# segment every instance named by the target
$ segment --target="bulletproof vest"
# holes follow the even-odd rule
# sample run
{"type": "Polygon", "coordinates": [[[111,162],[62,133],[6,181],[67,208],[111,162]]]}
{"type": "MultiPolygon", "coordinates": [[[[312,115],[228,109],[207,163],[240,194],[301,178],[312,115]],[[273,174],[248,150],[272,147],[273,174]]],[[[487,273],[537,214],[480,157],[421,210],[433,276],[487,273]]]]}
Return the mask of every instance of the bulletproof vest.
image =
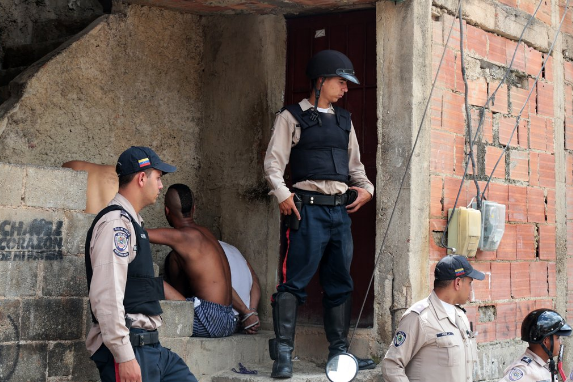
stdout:
{"type": "Polygon", "coordinates": [[[351,114],[345,109],[334,107],[335,114],[325,113],[319,113],[322,125],[318,124],[318,118],[313,118],[314,108],[303,111],[299,104],[284,107],[294,116],[300,126],[301,130],[300,140],[291,150],[290,158],[291,170],[293,184],[305,180],[332,180],[346,183],[349,181],[348,152],[349,135],[351,130],[351,114]]]}
{"type": "MultiPolygon", "coordinates": [[[[163,284],[163,279],[160,277],[154,277],[154,273],[151,249],[147,233],[135,220],[132,216],[119,205],[110,205],[99,212],[88,231],[85,244],[85,261],[88,290],[89,291],[93,274],[90,252],[90,245],[95,225],[104,215],[112,211],[120,210],[122,214],[126,216],[130,219],[135,231],[136,241],[136,255],[133,261],[128,265],[126,286],[124,294],[124,299],[123,303],[126,313],[135,314],[139,313],[151,316],[155,316],[163,313],[158,300],[165,300],[163,284]]],[[[92,321],[97,324],[97,321],[92,310],[92,321]]],[[[110,247],[110,251],[112,247],[112,243],[110,243],[110,247]]]]}

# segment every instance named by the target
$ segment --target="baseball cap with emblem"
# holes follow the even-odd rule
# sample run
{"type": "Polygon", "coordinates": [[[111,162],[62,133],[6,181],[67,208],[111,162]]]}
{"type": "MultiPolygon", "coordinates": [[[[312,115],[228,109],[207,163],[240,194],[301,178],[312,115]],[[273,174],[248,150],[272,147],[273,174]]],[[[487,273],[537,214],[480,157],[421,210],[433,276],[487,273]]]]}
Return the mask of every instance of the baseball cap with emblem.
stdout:
{"type": "Polygon", "coordinates": [[[132,146],[121,154],[118,159],[116,166],[116,173],[120,176],[128,175],[148,169],[153,168],[163,172],[164,173],[176,172],[176,167],[163,162],[153,150],[147,147],[142,147],[132,146]]]}
{"type": "Polygon", "coordinates": [[[464,256],[458,255],[448,255],[440,260],[436,266],[435,271],[435,279],[444,281],[447,280],[452,280],[458,277],[470,277],[477,280],[482,280],[486,277],[483,273],[474,269],[464,256]]]}

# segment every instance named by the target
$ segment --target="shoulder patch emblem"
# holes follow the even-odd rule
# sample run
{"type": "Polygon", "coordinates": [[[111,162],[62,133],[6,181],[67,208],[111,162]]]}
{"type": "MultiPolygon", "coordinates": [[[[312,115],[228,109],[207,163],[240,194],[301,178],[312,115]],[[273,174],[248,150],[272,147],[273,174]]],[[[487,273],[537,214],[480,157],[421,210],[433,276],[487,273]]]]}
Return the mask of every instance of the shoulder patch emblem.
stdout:
{"type": "Polygon", "coordinates": [[[530,364],[532,361],[532,359],[526,356],[522,357],[521,361],[527,364],[530,364]]]}
{"type": "Polygon", "coordinates": [[[517,381],[521,379],[524,375],[523,371],[520,369],[515,367],[511,369],[508,376],[510,381],[517,381]]]}
{"type": "Polygon", "coordinates": [[[130,234],[128,230],[122,227],[114,227],[114,248],[113,250],[116,255],[120,257],[126,257],[129,255],[128,251],[129,244],[130,234]]]}
{"type": "Polygon", "coordinates": [[[398,331],[396,334],[393,342],[395,347],[399,347],[400,346],[405,342],[407,335],[402,331],[398,331]]]}

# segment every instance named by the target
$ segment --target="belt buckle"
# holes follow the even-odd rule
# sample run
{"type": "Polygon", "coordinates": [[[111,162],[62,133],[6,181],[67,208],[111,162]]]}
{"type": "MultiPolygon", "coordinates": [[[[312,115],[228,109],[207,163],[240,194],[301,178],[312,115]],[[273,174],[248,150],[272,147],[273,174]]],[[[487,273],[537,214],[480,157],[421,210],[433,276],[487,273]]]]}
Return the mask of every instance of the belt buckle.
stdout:
{"type": "Polygon", "coordinates": [[[342,204],[342,198],[340,194],[336,194],[335,196],[334,194],[335,200],[334,206],[338,206],[342,204]]]}
{"type": "Polygon", "coordinates": [[[139,334],[138,336],[140,340],[139,343],[140,346],[144,346],[145,344],[145,334],[139,334]]]}

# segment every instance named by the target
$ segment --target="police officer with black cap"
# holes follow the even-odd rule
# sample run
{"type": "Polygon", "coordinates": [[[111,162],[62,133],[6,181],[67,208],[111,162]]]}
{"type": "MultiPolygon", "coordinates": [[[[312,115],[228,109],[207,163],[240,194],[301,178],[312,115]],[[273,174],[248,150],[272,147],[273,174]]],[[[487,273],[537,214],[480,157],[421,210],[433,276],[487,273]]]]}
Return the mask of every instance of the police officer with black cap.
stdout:
{"type": "Polygon", "coordinates": [[[557,373],[555,365],[554,357],[558,355],[560,348],[560,337],[571,335],[572,329],[556,311],[549,309],[538,309],[529,313],[522,322],[521,331],[522,340],[528,343],[528,347],[523,355],[506,369],[503,377],[500,382],[512,381],[529,382],[543,382],[556,381],[556,377],[557,373]]]}
{"type": "Polygon", "coordinates": [[[86,346],[99,371],[102,382],[142,382],[179,381],[198,382],[178,355],[160,345],[157,329],[162,323],[159,300],[164,299],[164,288],[171,288],[159,277],[155,278],[149,239],[139,212],[143,208],[154,203],[163,187],[161,178],[164,173],[174,172],[176,168],[162,161],[152,149],[145,147],[131,147],[120,155],[116,167],[119,180],[119,191],[111,202],[95,218],[86,238],[85,259],[89,295],[93,324],[86,340],[86,346]]]}
{"type": "MultiPolygon", "coordinates": [[[[272,297],[273,319],[276,338],[270,341],[271,357],[274,361],[271,378],[288,378],[292,376],[292,362],[291,357],[294,346],[297,307],[305,302],[306,294],[305,289],[316,271],[320,269],[320,279],[323,290],[324,327],[329,344],[329,359],[338,354],[346,352],[348,347],[347,337],[350,325],[352,282],[350,271],[353,249],[349,214],[357,211],[372,198],[374,187],[366,176],[364,167],[360,160],[359,146],[349,112],[334,105],[348,90],[347,81],[359,84],[350,60],[343,53],[333,50],[326,50],[318,53],[309,61],[306,72],[312,83],[311,95],[297,104],[286,106],[277,115],[272,136],[268,146],[264,164],[266,177],[271,189],[270,194],[276,196],[286,224],[287,250],[277,291],[272,297]],[[292,191],[285,186],[284,175],[286,164],[290,163],[293,187],[292,191]]],[[[376,367],[372,360],[359,359],[359,368],[364,369],[376,367]]]]}

